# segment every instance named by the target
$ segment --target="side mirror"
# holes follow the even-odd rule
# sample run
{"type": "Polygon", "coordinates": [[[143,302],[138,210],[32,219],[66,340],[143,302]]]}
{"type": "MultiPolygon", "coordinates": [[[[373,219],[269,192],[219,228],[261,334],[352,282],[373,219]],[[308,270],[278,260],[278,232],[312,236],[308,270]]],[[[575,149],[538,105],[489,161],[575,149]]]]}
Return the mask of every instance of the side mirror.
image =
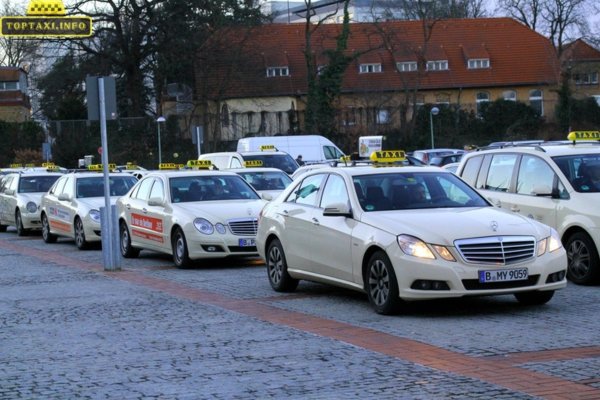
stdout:
{"type": "Polygon", "coordinates": [[[164,200],[161,198],[155,197],[148,199],[148,205],[151,206],[164,206],[164,200]]]}
{"type": "Polygon", "coordinates": [[[333,203],[328,205],[324,208],[323,215],[326,216],[340,216],[352,218],[352,213],[350,207],[347,203],[333,203]]]}
{"type": "Polygon", "coordinates": [[[72,200],[71,196],[69,194],[65,193],[62,193],[58,195],[58,200],[61,201],[68,201],[72,200]]]}
{"type": "Polygon", "coordinates": [[[551,187],[547,185],[539,185],[533,187],[532,194],[536,195],[534,196],[545,197],[554,197],[554,193],[551,187]]]}
{"type": "Polygon", "coordinates": [[[15,194],[15,190],[13,189],[8,189],[3,192],[7,195],[10,195],[11,196],[15,194]]]}
{"type": "Polygon", "coordinates": [[[267,201],[269,201],[273,200],[273,198],[272,194],[266,193],[262,193],[261,196],[261,198],[267,201]]]}

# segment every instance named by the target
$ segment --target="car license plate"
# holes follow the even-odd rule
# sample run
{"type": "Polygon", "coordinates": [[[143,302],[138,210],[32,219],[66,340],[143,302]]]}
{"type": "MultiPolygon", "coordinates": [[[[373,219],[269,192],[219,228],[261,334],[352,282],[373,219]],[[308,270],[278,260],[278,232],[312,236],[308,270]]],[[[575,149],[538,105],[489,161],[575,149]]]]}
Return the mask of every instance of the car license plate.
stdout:
{"type": "Polygon", "coordinates": [[[528,279],[528,268],[521,268],[517,269],[512,269],[490,270],[479,270],[479,283],[499,282],[514,281],[520,280],[524,280],[528,279]]]}
{"type": "Polygon", "coordinates": [[[256,246],[255,239],[239,239],[239,246],[242,247],[251,247],[256,246]]]}

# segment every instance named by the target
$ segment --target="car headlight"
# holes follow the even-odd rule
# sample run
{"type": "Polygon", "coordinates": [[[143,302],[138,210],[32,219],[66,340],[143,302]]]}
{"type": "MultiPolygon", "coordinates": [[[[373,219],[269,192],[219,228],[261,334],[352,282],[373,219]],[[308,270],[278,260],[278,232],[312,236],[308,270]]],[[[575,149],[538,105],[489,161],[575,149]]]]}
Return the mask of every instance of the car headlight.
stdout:
{"type": "Polygon", "coordinates": [[[407,235],[400,235],[396,238],[400,247],[405,254],[420,258],[435,259],[434,255],[426,244],[426,243],[419,239],[415,237],[407,235]]]}
{"type": "Polygon", "coordinates": [[[440,256],[442,258],[447,261],[455,262],[456,260],[449,250],[444,246],[438,245],[434,245],[432,246],[440,256]]]}
{"type": "Polygon", "coordinates": [[[98,210],[92,209],[94,210],[90,210],[89,215],[92,220],[97,223],[100,223],[101,219],[100,213],[99,210],[98,210]]]}
{"type": "Polygon", "coordinates": [[[209,235],[213,233],[214,231],[214,227],[212,223],[207,220],[203,218],[196,218],[194,221],[194,225],[197,230],[201,233],[209,235]]]}
{"type": "Polygon", "coordinates": [[[26,204],[26,208],[29,213],[34,213],[36,212],[38,208],[37,204],[31,201],[26,204]]]}
{"type": "Polygon", "coordinates": [[[538,243],[538,257],[542,255],[547,251],[550,253],[557,250],[561,248],[562,246],[558,232],[555,229],[551,228],[551,235],[545,238],[538,243]]]}
{"type": "Polygon", "coordinates": [[[214,225],[217,232],[221,234],[225,234],[226,232],[226,227],[222,223],[218,223],[214,225]]]}

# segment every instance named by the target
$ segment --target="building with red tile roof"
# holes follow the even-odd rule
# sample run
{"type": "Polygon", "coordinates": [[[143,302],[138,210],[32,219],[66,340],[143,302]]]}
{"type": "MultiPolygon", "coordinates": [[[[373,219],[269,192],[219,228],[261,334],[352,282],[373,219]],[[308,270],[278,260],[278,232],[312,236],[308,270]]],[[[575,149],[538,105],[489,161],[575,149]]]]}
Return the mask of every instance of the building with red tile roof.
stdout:
{"type": "MultiPolygon", "coordinates": [[[[557,100],[556,89],[561,81],[561,62],[550,40],[511,18],[443,19],[434,22],[416,21],[395,21],[376,23],[351,23],[346,55],[354,58],[344,73],[341,93],[337,101],[339,133],[356,135],[402,128],[402,120],[410,119],[416,107],[425,104],[451,106],[476,112],[481,103],[503,98],[528,104],[547,120],[552,121],[557,100]]],[[[211,108],[218,117],[221,139],[234,141],[249,134],[269,135],[303,130],[303,111],[306,107],[308,69],[305,58],[306,37],[304,24],[270,24],[245,30],[235,29],[223,32],[219,39],[228,43],[227,49],[200,54],[198,60],[196,98],[208,100],[211,108]]],[[[327,50],[335,49],[336,38],[341,32],[341,24],[324,24],[312,32],[311,48],[317,69],[328,62],[327,50]]],[[[581,57],[600,61],[600,53],[584,43],[565,49],[573,62],[581,57]]],[[[593,93],[600,94],[597,81],[593,93]]]]}

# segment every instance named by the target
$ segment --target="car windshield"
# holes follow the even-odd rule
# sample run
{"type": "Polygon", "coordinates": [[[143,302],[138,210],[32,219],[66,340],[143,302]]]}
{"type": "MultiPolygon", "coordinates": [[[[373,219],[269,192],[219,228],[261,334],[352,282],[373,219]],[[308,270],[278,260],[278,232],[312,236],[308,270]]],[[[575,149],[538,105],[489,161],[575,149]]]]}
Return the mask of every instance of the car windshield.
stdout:
{"type": "Polygon", "coordinates": [[[244,161],[251,161],[258,160],[262,161],[262,166],[265,167],[276,168],[281,170],[290,175],[298,168],[298,164],[296,162],[289,154],[285,154],[269,153],[267,153],[252,155],[243,154],[244,161]]]}
{"type": "Polygon", "coordinates": [[[583,154],[552,157],[556,164],[567,178],[575,190],[582,193],[596,193],[600,192],[600,153],[596,154],[583,154]]]}
{"type": "Polygon", "coordinates": [[[443,208],[479,207],[489,206],[488,202],[473,189],[452,173],[442,172],[405,172],[391,174],[387,173],[362,175],[353,177],[354,186],[362,209],[368,212],[377,211],[443,208]]]}
{"type": "Polygon", "coordinates": [[[29,176],[21,175],[19,183],[18,192],[21,193],[32,193],[47,192],[52,185],[60,176],[56,175],[34,176],[29,176]]]}
{"type": "Polygon", "coordinates": [[[171,199],[171,203],[225,200],[240,200],[257,199],[261,198],[257,194],[247,182],[239,176],[235,175],[219,176],[213,176],[209,175],[203,176],[196,176],[192,175],[183,177],[174,177],[169,179],[170,185],[171,199]]]}
{"type": "MultiPolygon", "coordinates": [[[[104,196],[104,177],[100,175],[97,177],[86,177],[77,179],[76,186],[76,197],[81,198],[100,197],[104,196]]],[[[125,194],[133,187],[137,180],[134,176],[125,173],[123,176],[115,177],[109,177],[110,196],[121,196],[125,194]]]]}
{"type": "Polygon", "coordinates": [[[260,191],[265,190],[284,190],[293,181],[288,175],[281,171],[253,171],[251,172],[238,172],[239,175],[256,189],[260,191]]]}

